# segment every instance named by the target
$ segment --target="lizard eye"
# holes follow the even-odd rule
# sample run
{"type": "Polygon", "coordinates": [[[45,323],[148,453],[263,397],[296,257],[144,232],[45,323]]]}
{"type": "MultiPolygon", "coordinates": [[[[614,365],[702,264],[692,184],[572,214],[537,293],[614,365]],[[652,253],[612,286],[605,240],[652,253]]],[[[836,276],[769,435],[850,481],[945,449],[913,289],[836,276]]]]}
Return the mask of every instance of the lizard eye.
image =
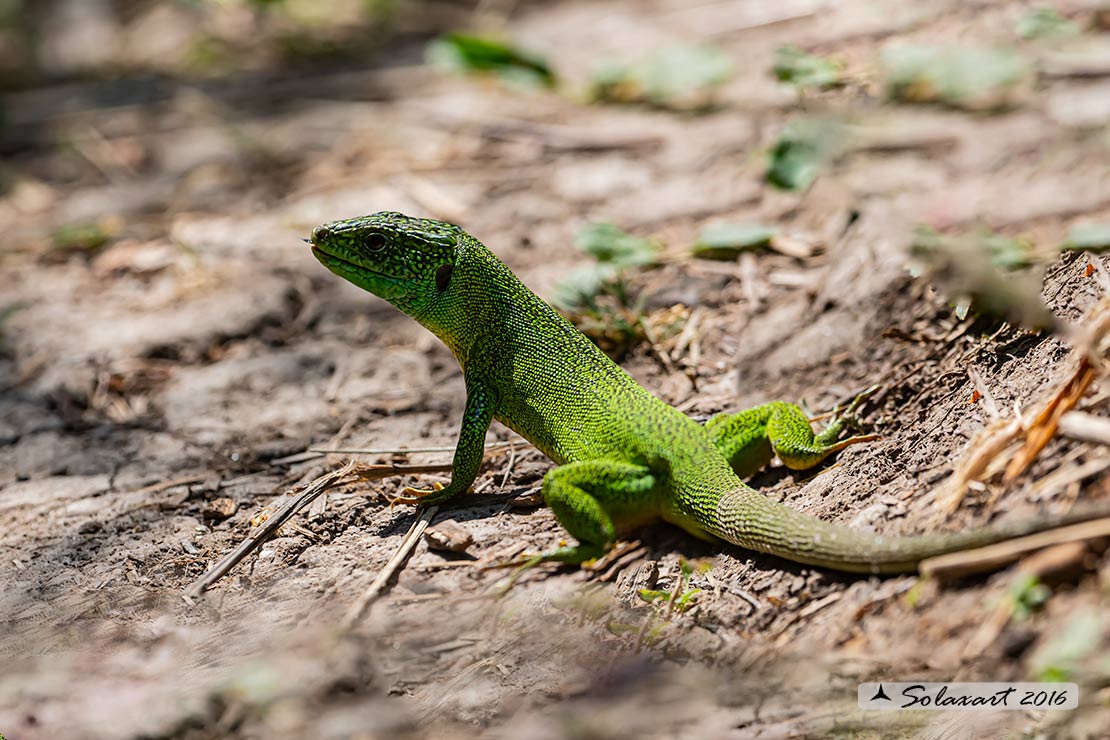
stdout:
{"type": "Polygon", "coordinates": [[[387,240],[383,234],[377,233],[370,233],[363,238],[363,244],[369,251],[376,252],[382,250],[386,245],[387,240]]]}
{"type": "Polygon", "coordinates": [[[449,284],[453,269],[453,265],[446,264],[439,267],[435,274],[435,281],[437,289],[441,292],[444,292],[447,288],[449,284]]]}

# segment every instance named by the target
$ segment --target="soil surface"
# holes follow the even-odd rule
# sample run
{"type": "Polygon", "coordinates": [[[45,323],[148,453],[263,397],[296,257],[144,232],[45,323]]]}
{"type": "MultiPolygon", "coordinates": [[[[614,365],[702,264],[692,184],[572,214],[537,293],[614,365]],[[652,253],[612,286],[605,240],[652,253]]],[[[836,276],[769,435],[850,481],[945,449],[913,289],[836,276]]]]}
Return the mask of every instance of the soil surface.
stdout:
{"type": "MultiPolygon", "coordinates": [[[[668,737],[1106,737],[1110,561],[1093,548],[1032,585],[1019,567],[953,581],[848,576],[696,540],[660,524],[632,534],[639,544],[591,569],[537,567],[498,599],[506,571],[483,567],[555,545],[565,534],[535,494],[550,462],[495,422],[488,440],[517,442],[493,450],[471,496],[439,508],[430,526],[464,551],[434,549],[423,538],[352,631],[341,630],[343,616],[397,551],[418,514],[388,497],[435,474],[346,483],[330,489],[199,598],[183,592],[300,487],[348,462],[442,464],[452,447],[466,394],[453,356],[415,322],[322,269],[301,239],[321,222],[388,209],[452,220],[486,243],[542,296],[588,258],[572,245],[581,226],[599,220],[663,242],[667,260],[631,275],[650,321],[678,315],[691,331],[635,344],[620,362],[656,395],[699,418],[783,398],[819,414],[876,382],[883,386],[861,409],[878,441],[849,448],[813,472],[772,467],[751,482],[765,494],[830,521],[887,533],[952,531],[1110,497],[1106,446],[1055,435],[1025,473],[1004,484],[994,470],[949,516],[938,512],[936,493],[986,426],[1033,407],[1070,378],[1078,362],[1061,334],[1035,333],[976,312],[960,319],[939,282],[910,272],[909,248],[917,223],[952,232],[986,227],[1033,244],[1033,264],[1017,274],[1043,276],[1042,297],[1058,318],[1075,323],[1100,300],[1108,256],[1055,250],[1076,222],[1110,222],[1110,34],[1096,29],[1056,41],[1024,41],[1014,30],[1026,4],[613,1],[525,4],[506,17],[506,34],[542,54],[578,89],[600,56],[638,57],[671,42],[701,40],[722,48],[734,65],[712,108],[698,113],[584,102],[579,93],[526,90],[487,79],[454,77],[420,63],[422,42],[399,35],[362,65],[202,84],[166,81],[136,97],[112,98],[112,82],[48,85],[5,95],[11,136],[0,208],[0,338],[0,735],[23,738],[668,737]],[[999,110],[973,111],[886,101],[873,69],[884,50],[906,43],[1009,44],[1035,68],[1034,78],[999,110]],[[1034,680],[1062,676],[1083,686],[1077,712],[869,713],[856,709],[856,683],[873,680],[1034,680]],[[766,155],[788,120],[803,114],[833,116],[852,128],[854,140],[802,193],[776,190],[764,181],[766,155]],[[755,251],[730,262],[693,259],[689,249],[703,225],[717,221],[774,225],[797,249],[755,251]],[[800,94],[768,74],[776,48],[788,43],[843,59],[854,79],[838,89],[800,94]],[[90,247],[58,235],[71,224],[94,224],[103,237],[90,247]],[[675,595],[647,603],[641,588],[675,595]]],[[[1095,381],[1078,408],[1105,417],[1109,388],[1095,381]]],[[[1097,23],[1091,6],[1060,4],[1079,24],[1097,23]]]]}

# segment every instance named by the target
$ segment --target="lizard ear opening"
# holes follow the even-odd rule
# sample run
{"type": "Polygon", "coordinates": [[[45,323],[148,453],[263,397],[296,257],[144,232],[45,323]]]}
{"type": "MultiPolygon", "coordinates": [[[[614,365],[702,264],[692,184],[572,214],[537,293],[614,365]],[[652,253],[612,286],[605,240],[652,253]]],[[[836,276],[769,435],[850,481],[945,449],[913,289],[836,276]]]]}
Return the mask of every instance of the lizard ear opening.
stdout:
{"type": "Polygon", "coordinates": [[[435,283],[437,288],[441,293],[445,291],[449,284],[453,269],[452,264],[446,264],[439,267],[435,274],[435,283]]]}

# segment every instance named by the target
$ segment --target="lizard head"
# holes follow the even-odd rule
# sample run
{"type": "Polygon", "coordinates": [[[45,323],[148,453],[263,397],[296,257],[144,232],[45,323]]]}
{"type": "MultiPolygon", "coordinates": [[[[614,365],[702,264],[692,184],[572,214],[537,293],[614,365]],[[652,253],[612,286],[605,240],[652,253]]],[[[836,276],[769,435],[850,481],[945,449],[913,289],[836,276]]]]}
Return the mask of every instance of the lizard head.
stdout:
{"type": "Polygon", "coordinates": [[[310,242],[314,256],[329,270],[360,287],[388,301],[399,309],[423,322],[449,301],[448,294],[455,265],[466,235],[459,227],[435,220],[415,218],[392,212],[381,212],[367,216],[327,223],[314,228],[310,242]]]}

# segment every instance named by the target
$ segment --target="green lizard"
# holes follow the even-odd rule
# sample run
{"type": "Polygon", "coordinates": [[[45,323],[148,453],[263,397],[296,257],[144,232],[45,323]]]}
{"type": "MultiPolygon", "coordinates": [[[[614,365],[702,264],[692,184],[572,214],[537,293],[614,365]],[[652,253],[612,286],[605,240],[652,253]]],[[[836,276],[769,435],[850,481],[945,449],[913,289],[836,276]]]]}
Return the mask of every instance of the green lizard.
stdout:
{"type": "Polygon", "coordinates": [[[661,518],[693,534],[797,561],[846,571],[872,573],[913,571],[923,558],[998,541],[1100,515],[1087,509],[1053,521],[1040,519],[956,534],[899,537],[865,533],[826,522],[770,500],[740,480],[777,456],[790,468],[806,469],[846,446],[872,437],[840,439],[842,416],[816,437],[801,408],[777,401],[742,412],[715,416],[704,426],[648,393],[564,318],[532,292],[489,249],[457,226],[385,212],[321,225],[312,232],[312,252],[327,269],[387,301],[425,326],[450,348],[464,371],[467,397],[449,485],[428,491],[406,489],[405,503],[440,503],[467,491],[480,471],[487,429],[494,418],[516,431],[558,464],[543,477],[542,494],[559,521],[578,542],[541,553],[533,560],[579,563],[598,557],[614,545],[618,532],[661,518]]]}

